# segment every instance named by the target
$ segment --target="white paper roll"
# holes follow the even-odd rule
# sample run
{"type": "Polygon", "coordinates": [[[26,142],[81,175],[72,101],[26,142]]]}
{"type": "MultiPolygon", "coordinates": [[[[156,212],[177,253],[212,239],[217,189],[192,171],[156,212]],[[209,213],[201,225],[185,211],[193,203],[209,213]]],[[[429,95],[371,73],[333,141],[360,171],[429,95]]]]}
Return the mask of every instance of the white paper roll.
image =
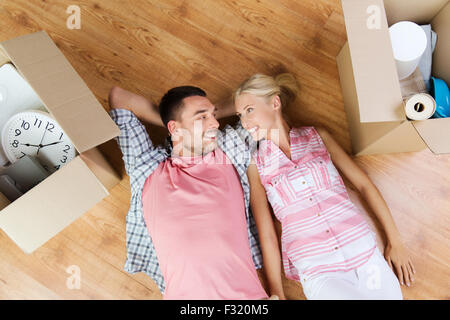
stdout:
{"type": "Polygon", "coordinates": [[[405,104],[405,112],[407,117],[412,120],[425,120],[431,117],[434,113],[436,109],[436,105],[435,101],[431,95],[424,93],[419,93],[409,97],[404,100],[405,104]]]}
{"type": "Polygon", "coordinates": [[[423,29],[415,23],[408,21],[401,21],[396,23],[389,28],[389,32],[393,49],[394,57],[396,63],[399,80],[401,80],[409,76],[416,69],[423,54],[426,48],[427,42],[427,38],[423,29]]]}

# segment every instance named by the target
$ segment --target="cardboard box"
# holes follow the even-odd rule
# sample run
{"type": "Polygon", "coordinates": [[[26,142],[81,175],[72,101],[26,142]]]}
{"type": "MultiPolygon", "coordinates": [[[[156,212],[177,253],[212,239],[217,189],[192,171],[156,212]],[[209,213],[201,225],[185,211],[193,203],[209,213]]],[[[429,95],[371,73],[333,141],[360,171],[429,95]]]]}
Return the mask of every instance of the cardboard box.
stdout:
{"type": "Polygon", "coordinates": [[[79,154],[71,161],[19,198],[0,211],[0,228],[21,248],[27,253],[33,252],[109,194],[108,190],[120,182],[120,178],[96,147],[120,134],[120,130],[46,32],[41,31],[1,42],[0,51],[17,69],[33,88],[49,112],[59,124],[72,141],[79,154]]]}
{"type": "Polygon", "coordinates": [[[434,154],[450,153],[450,118],[435,118],[419,121],[411,121],[406,118],[388,27],[396,22],[406,20],[422,24],[430,23],[438,38],[433,56],[433,66],[432,75],[445,81],[450,85],[450,4],[448,0],[364,0],[341,0],[347,33],[347,41],[336,58],[352,144],[352,152],[356,155],[418,151],[428,147],[434,154]]]}
{"type": "Polygon", "coordinates": [[[10,202],[0,191],[0,210],[6,207],[10,204],[10,202]]]}

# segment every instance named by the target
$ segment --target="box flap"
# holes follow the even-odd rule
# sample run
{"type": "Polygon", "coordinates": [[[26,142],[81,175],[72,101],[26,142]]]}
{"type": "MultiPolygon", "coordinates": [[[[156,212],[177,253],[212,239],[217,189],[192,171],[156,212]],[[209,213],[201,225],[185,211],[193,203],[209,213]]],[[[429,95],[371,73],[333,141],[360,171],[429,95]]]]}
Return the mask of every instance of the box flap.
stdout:
{"type": "Polygon", "coordinates": [[[436,154],[441,154],[450,153],[450,118],[432,118],[427,120],[419,121],[412,121],[413,125],[423,140],[431,151],[436,154]]]}
{"type": "MultiPolygon", "coordinates": [[[[405,120],[401,123],[374,142],[357,153],[356,156],[373,154],[397,153],[402,152],[415,152],[423,150],[427,148],[426,145],[420,137],[410,121],[405,120]]],[[[370,124],[364,124],[364,126],[381,125],[384,123],[372,123],[370,124]]],[[[368,129],[372,131],[372,128],[368,129]]]]}
{"type": "Polygon", "coordinates": [[[1,50],[1,47],[0,50],[0,66],[1,66],[6,63],[10,62],[9,56],[8,58],[5,53],[1,50]]]}
{"type": "Polygon", "coordinates": [[[119,135],[120,131],[114,122],[52,40],[44,30],[1,42],[0,46],[9,57],[19,71],[35,91],[51,114],[62,127],[80,153],[92,148],[119,135]]]}
{"type": "Polygon", "coordinates": [[[402,21],[413,21],[418,24],[428,24],[449,0],[384,0],[384,6],[385,6],[388,24],[391,25],[397,22],[402,21]]]}
{"type": "Polygon", "coordinates": [[[392,49],[384,7],[382,0],[341,0],[342,4],[355,81],[358,96],[360,120],[362,122],[376,122],[401,121],[406,119],[403,107],[401,91],[392,49]]]}
{"type": "Polygon", "coordinates": [[[80,156],[93,173],[94,173],[99,181],[104,185],[107,190],[109,190],[122,181],[114,169],[109,163],[97,147],[80,154],[80,156]]]}
{"type": "Polygon", "coordinates": [[[80,157],[76,158],[54,173],[45,180],[12,203],[0,212],[0,226],[14,242],[27,253],[31,253],[50,239],[108,195],[108,192],[80,157]]]}
{"type": "Polygon", "coordinates": [[[358,155],[370,145],[374,143],[401,124],[401,122],[376,122],[364,123],[360,122],[359,108],[355,83],[348,43],[348,41],[342,48],[336,59],[336,63],[337,63],[344,102],[344,107],[348,124],[352,145],[352,152],[354,155],[358,155]]]}
{"type": "Polygon", "coordinates": [[[7,196],[3,195],[0,191],[0,210],[1,210],[6,207],[10,204],[10,201],[5,197],[7,196]]]}
{"type": "Polygon", "coordinates": [[[450,65],[449,61],[450,51],[450,0],[444,8],[439,12],[431,22],[432,28],[437,34],[438,39],[436,43],[436,47],[433,54],[432,73],[433,76],[444,80],[450,87],[450,65]]]}

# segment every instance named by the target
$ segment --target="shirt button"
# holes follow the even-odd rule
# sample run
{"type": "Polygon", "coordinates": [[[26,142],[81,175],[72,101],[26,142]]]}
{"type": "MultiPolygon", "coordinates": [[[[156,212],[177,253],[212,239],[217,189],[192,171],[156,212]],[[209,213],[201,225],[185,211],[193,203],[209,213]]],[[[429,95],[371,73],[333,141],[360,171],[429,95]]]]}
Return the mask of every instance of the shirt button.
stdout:
{"type": "Polygon", "coordinates": [[[319,216],[322,214],[318,213],[318,217],[319,216]]]}
{"type": "Polygon", "coordinates": [[[333,249],[337,250],[339,248],[337,246],[333,249]]]}
{"type": "Polygon", "coordinates": [[[328,233],[331,231],[327,230],[325,231],[328,233]]]}
{"type": "Polygon", "coordinates": [[[306,182],[307,181],[302,181],[302,184],[305,184],[306,182]]]}
{"type": "Polygon", "coordinates": [[[309,198],[310,201],[312,201],[312,198],[309,198]]]}
{"type": "Polygon", "coordinates": [[[297,169],[299,167],[296,165],[293,167],[297,169]]]}

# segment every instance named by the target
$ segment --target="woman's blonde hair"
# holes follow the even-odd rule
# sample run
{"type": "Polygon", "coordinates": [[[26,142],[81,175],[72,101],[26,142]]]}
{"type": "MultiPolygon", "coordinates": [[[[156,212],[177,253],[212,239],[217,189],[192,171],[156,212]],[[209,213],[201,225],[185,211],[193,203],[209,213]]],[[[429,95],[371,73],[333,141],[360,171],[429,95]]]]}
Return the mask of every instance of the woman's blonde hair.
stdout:
{"type": "Polygon", "coordinates": [[[299,91],[298,83],[293,75],[289,73],[283,73],[274,77],[262,74],[255,74],[243,82],[233,94],[233,103],[239,95],[246,93],[265,98],[269,100],[277,94],[280,98],[283,112],[285,108],[295,101],[299,91]]]}

